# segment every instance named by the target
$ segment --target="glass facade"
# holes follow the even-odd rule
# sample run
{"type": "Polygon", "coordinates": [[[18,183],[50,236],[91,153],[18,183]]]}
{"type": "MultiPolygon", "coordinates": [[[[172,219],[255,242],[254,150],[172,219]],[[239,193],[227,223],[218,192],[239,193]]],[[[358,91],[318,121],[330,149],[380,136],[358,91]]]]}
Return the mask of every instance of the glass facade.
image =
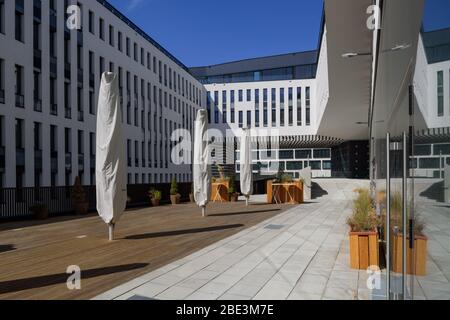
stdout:
{"type": "Polygon", "coordinates": [[[310,79],[314,79],[316,76],[317,68],[317,64],[309,64],[305,65],[301,65],[281,68],[262,70],[258,70],[250,72],[234,73],[233,74],[217,75],[205,77],[198,77],[198,80],[203,84],[239,83],[246,82],[271,81],[287,80],[310,79]]]}

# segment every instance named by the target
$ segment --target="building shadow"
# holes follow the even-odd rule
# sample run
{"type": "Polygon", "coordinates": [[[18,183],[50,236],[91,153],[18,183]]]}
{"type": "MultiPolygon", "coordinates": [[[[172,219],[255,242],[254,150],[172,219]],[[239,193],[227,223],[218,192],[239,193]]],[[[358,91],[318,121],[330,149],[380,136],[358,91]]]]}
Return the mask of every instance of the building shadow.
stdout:
{"type": "Polygon", "coordinates": [[[212,226],[214,227],[197,228],[181,230],[169,231],[143,234],[130,236],[125,237],[124,239],[129,240],[139,240],[155,238],[161,237],[172,236],[191,234],[208,232],[219,231],[223,230],[239,228],[245,226],[242,224],[231,224],[233,225],[212,226]]]}
{"type": "Polygon", "coordinates": [[[322,197],[329,194],[328,193],[328,192],[321,187],[318,183],[314,182],[312,182],[311,187],[311,199],[316,199],[322,197]]]}
{"type": "Polygon", "coordinates": [[[440,182],[435,183],[430,186],[420,194],[421,197],[425,197],[425,198],[439,202],[444,202],[444,181],[440,181],[440,182]]]}
{"type": "Polygon", "coordinates": [[[6,245],[0,245],[0,253],[2,253],[12,251],[16,249],[13,245],[8,244],[6,245]]]}
{"type": "MultiPolygon", "coordinates": [[[[0,294],[4,294],[26,290],[39,288],[66,283],[70,275],[65,273],[42,276],[0,282],[0,294]]],[[[149,265],[146,263],[137,263],[135,264],[131,264],[100,268],[85,270],[81,270],[81,280],[117,273],[125,272],[143,268],[149,265]]]]}
{"type": "Polygon", "coordinates": [[[281,211],[281,209],[271,209],[267,210],[263,210],[245,211],[229,213],[226,213],[210,214],[207,216],[212,217],[231,216],[241,215],[254,214],[261,213],[265,213],[281,211]]]}

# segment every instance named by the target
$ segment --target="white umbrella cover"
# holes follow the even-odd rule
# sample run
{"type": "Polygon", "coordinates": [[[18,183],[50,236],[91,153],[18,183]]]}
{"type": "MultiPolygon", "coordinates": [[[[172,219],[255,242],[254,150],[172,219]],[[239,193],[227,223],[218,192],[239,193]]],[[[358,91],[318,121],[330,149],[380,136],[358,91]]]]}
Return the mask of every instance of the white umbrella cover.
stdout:
{"type": "Polygon", "coordinates": [[[117,75],[106,71],[102,76],[100,84],[97,116],[96,147],[96,188],[97,210],[100,216],[109,227],[109,238],[113,241],[113,236],[114,226],[118,221],[126,206],[127,196],[127,187],[126,166],[120,109],[120,99],[117,75]]]}
{"type": "Polygon", "coordinates": [[[208,163],[208,145],[206,137],[207,131],[207,111],[203,109],[198,111],[195,123],[194,135],[193,170],[193,188],[194,198],[198,206],[202,208],[203,217],[205,214],[205,208],[209,201],[211,190],[211,169],[208,163]]]}
{"type": "Polygon", "coordinates": [[[249,198],[253,193],[253,174],[252,157],[251,138],[251,134],[250,129],[245,129],[241,138],[240,145],[240,180],[241,192],[246,198],[246,204],[248,205],[249,198]]]}

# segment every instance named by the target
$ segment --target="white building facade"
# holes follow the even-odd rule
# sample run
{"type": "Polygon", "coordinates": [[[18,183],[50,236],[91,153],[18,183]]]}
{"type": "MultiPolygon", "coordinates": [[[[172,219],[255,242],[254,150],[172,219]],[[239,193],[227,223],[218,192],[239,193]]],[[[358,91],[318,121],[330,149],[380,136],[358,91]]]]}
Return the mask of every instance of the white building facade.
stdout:
{"type": "Polygon", "coordinates": [[[189,165],[175,165],[171,163],[172,132],[176,129],[185,129],[192,131],[196,110],[205,106],[206,93],[202,85],[190,74],[185,66],[114,8],[106,1],[0,0],[0,187],[64,186],[72,185],[76,176],[80,176],[82,183],[86,185],[94,184],[96,109],[101,74],[105,71],[118,72],[122,101],[122,111],[126,153],[128,157],[128,179],[131,184],[169,182],[175,176],[179,182],[191,181],[191,169],[189,165]],[[67,19],[77,11],[65,12],[70,5],[77,5],[81,14],[81,29],[69,30],[66,25],[67,19]]]}

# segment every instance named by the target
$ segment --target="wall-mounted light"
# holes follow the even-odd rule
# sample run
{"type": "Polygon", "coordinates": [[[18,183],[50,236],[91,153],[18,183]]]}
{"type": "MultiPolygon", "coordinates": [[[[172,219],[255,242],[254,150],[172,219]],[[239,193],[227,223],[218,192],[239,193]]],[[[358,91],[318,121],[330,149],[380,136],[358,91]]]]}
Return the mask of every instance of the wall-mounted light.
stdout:
{"type": "Polygon", "coordinates": [[[342,54],[342,57],[345,58],[351,58],[359,56],[368,56],[372,54],[370,53],[364,53],[348,52],[350,53],[346,53],[342,54]]]}

